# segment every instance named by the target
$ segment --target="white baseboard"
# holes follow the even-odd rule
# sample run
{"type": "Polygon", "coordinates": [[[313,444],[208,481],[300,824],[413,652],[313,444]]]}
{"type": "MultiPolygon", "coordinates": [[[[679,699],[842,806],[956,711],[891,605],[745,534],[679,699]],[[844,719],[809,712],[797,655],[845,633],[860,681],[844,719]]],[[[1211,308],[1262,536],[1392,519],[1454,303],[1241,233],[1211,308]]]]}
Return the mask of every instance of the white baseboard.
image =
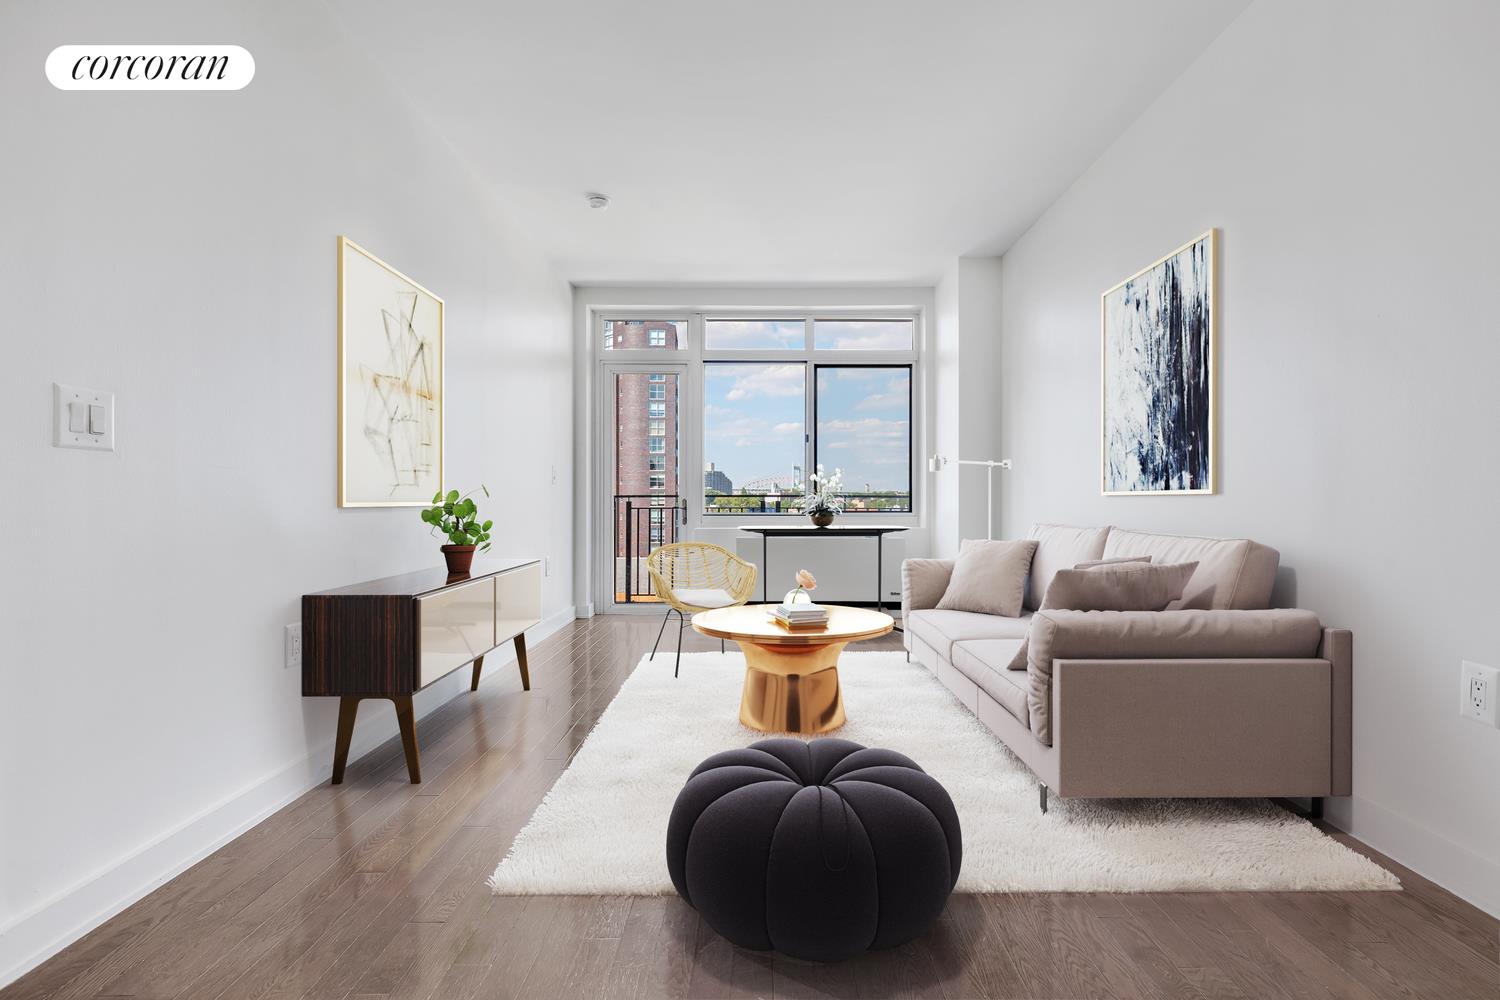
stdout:
{"type": "Polygon", "coordinates": [[[1491,915],[1500,917],[1500,863],[1481,856],[1438,833],[1364,798],[1328,799],[1328,822],[1491,915]]]}
{"type": "MultiPolygon", "coordinates": [[[[193,817],[0,926],[0,987],[4,987],[311,789],[327,781],[333,746],[331,737],[290,764],[213,803],[193,817]]],[[[457,670],[425,690],[414,701],[415,716],[421,719],[468,689],[468,671],[457,670]]],[[[354,761],[397,734],[393,715],[357,727],[349,758],[354,761]]],[[[527,634],[532,643],[541,641],[575,620],[576,609],[570,606],[545,618],[527,634]]],[[[486,671],[489,677],[499,676],[500,671],[486,671]]]]}

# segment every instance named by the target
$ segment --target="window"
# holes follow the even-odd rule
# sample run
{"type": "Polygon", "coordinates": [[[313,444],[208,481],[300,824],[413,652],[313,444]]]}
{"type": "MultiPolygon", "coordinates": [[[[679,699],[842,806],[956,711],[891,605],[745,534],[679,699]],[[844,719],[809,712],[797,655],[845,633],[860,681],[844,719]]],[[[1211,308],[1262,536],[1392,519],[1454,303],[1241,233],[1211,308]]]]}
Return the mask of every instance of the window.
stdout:
{"type": "Polygon", "coordinates": [[[704,460],[725,474],[734,489],[705,494],[705,512],[724,514],[755,512],[778,513],[787,508],[802,479],[802,468],[805,462],[806,365],[802,362],[753,364],[710,362],[704,364],[704,460]]]}
{"type": "Polygon", "coordinates": [[[648,455],[648,471],[665,471],[665,454],[648,455]]]}
{"type": "Polygon", "coordinates": [[[648,421],[648,434],[652,436],[664,436],[666,432],[666,423],[665,419],[652,419],[648,421]]]}
{"type": "Polygon", "coordinates": [[[916,317],[857,315],[844,317],[760,318],[740,316],[703,319],[702,406],[704,515],[791,514],[807,471],[821,463],[829,472],[841,469],[847,514],[913,512],[913,381],[919,348],[916,317]]]}
{"type": "Polygon", "coordinates": [[[648,417],[653,418],[665,418],[666,412],[665,401],[657,401],[648,403],[649,410],[648,417]]]}
{"type": "Polygon", "coordinates": [[[653,381],[648,384],[648,401],[661,401],[664,409],[664,401],[666,397],[666,388],[664,384],[655,381],[653,376],[653,381]]]}
{"type": "Polygon", "coordinates": [[[665,438],[660,436],[650,436],[648,439],[648,453],[665,455],[665,438]]]}
{"type": "Polygon", "coordinates": [[[817,365],[815,380],[813,463],[842,470],[847,512],[868,510],[910,512],[911,508],[911,365],[863,365],[851,366],[817,365]]]}
{"type": "Polygon", "coordinates": [[[651,473],[649,476],[649,487],[652,491],[665,489],[665,473],[651,473]]]}
{"type": "Polygon", "coordinates": [[[819,319],[814,321],[814,350],[839,350],[912,351],[915,347],[915,321],[911,319],[887,320],[837,320],[819,319]]]}
{"type": "Polygon", "coordinates": [[[602,347],[605,351],[650,349],[685,350],[687,345],[687,322],[683,320],[637,319],[607,319],[602,322],[602,347]]]}
{"type": "Polygon", "coordinates": [[[800,319],[789,320],[707,319],[704,324],[704,346],[706,350],[743,350],[748,351],[771,350],[803,350],[806,346],[806,320],[800,319]]]}

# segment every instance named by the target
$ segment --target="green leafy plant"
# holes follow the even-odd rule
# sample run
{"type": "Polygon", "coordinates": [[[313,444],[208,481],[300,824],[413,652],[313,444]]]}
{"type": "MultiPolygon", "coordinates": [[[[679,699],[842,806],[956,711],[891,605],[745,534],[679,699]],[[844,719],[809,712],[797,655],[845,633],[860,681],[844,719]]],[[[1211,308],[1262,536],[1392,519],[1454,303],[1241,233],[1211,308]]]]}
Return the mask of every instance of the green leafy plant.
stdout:
{"type": "MultiPolygon", "coordinates": [[[[494,522],[486,520],[481,523],[478,519],[477,505],[471,498],[475,490],[461,496],[457,490],[451,490],[445,495],[440,491],[434,495],[432,507],[420,511],[421,520],[431,526],[433,533],[441,532],[452,545],[478,545],[478,551],[484,552],[490,548],[490,530],[494,522]]],[[[479,487],[487,498],[491,495],[483,484],[479,487]]]]}

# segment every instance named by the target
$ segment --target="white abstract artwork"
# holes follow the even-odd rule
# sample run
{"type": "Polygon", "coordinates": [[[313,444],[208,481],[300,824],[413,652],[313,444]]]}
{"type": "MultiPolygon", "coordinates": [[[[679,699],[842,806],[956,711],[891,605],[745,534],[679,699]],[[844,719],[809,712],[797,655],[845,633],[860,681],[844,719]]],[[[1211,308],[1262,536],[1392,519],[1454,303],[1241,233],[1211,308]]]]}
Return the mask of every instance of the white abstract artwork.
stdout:
{"type": "Polygon", "coordinates": [[[1102,301],[1102,492],[1106,494],[1215,492],[1214,405],[1214,231],[1210,231],[1103,294],[1102,301]]]}
{"type": "Polygon", "coordinates": [[[443,484],[443,301],[353,242],[340,237],[340,506],[419,506],[428,504],[443,484]]]}

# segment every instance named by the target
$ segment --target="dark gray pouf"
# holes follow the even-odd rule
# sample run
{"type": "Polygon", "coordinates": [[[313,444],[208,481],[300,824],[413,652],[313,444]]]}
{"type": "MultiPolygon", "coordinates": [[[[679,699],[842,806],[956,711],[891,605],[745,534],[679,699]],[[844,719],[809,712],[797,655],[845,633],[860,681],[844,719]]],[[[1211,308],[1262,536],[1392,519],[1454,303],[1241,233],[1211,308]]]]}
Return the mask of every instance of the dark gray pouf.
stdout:
{"type": "Polygon", "coordinates": [[[801,740],[778,738],[713,755],[695,769],[675,802],[667,833],[667,862],[674,887],[717,932],[735,944],[752,949],[774,949],[801,960],[838,961],[870,948],[892,948],[922,933],[941,912],[961,870],[961,837],[958,816],[945,789],[904,754],[838,739],[801,740]]]}

